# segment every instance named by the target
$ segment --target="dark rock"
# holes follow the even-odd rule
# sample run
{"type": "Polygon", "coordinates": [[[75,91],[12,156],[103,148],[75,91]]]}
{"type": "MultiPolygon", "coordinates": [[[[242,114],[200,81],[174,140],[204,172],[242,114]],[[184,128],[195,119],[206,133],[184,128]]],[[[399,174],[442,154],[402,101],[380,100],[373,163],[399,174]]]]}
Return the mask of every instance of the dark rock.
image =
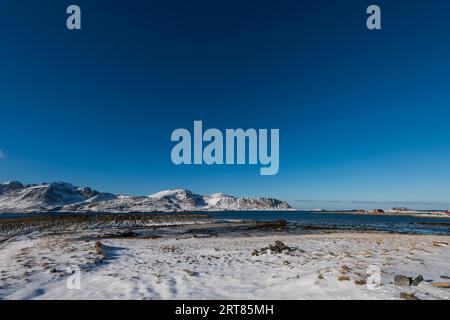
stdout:
{"type": "Polygon", "coordinates": [[[349,277],[345,275],[341,275],[338,279],[340,281],[350,281],[350,278],[349,277]]]}
{"type": "Polygon", "coordinates": [[[132,238],[137,237],[137,233],[133,231],[125,231],[127,232],[123,232],[120,236],[126,238],[132,238]]]}
{"type": "Polygon", "coordinates": [[[101,242],[96,242],[94,246],[95,252],[98,254],[103,254],[103,246],[101,242]]]}
{"type": "Polygon", "coordinates": [[[194,277],[199,275],[199,273],[197,272],[186,269],[183,269],[183,271],[187,273],[188,276],[194,277]]]}
{"type": "Polygon", "coordinates": [[[422,276],[423,275],[420,275],[418,276],[412,281],[410,285],[413,286],[418,286],[420,282],[422,282],[424,280],[422,276]]]}
{"type": "Polygon", "coordinates": [[[253,250],[252,255],[253,256],[257,256],[263,254],[265,254],[270,250],[271,253],[275,254],[282,253],[285,251],[289,251],[292,249],[291,248],[287,246],[282,242],[277,240],[274,245],[270,245],[259,250],[253,250]]]}
{"type": "Polygon", "coordinates": [[[415,295],[414,293],[406,293],[402,292],[401,294],[400,292],[400,298],[406,300],[419,300],[415,295]]]}
{"type": "Polygon", "coordinates": [[[139,235],[135,232],[130,230],[131,231],[127,231],[116,233],[109,233],[104,235],[103,238],[135,238],[139,235]]]}
{"type": "Polygon", "coordinates": [[[366,285],[367,281],[364,279],[358,279],[360,280],[355,280],[355,284],[358,285],[366,285]]]}
{"type": "Polygon", "coordinates": [[[103,256],[103,258],[106,258],[107,256],[107,254],[103,245],[101,242],[96,242],[94,248],[96,253],[99,255],[103,256]]]}
{"type": "Polygon", "coordinates": [[[269,248],[273,253],[281,253],[285,250],[289,250],[291,249],[282,242],[278,240],[276,240],[274,245],[270,245],[269,248]]]}
{"type": "Polygon", "coordinates": [[[394,278],[394,284],[398,286],[410,286],[412,279],[412,278],[407,277],[403,275],[396,275],[394,278]]]}

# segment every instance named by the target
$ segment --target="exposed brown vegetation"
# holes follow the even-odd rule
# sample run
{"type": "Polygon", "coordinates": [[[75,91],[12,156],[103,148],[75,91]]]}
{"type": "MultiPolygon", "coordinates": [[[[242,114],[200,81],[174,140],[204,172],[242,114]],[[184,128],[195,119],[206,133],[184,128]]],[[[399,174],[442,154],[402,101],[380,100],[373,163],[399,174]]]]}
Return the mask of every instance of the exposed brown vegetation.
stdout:
{"type": "Polygon", "coordinates": [[[87,228],[108,228],[135,227],[144,226],[149,223],[168,223],[188,221],[194,219],[205,219],[208,215],[200,214],[133,214],[60,214],[40,216],[35,216],[15,218],[8,218],[0,219],[0,236],[7,237],[27,231],[45,230],[60,231],[73,230],[87,228]]]}

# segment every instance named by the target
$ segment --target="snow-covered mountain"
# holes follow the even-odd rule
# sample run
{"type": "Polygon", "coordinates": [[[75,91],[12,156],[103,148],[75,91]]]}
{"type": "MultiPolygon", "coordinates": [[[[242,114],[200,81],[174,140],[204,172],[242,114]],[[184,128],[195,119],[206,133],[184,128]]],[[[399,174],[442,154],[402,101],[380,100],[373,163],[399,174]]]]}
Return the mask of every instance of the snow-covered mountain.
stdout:
{"type": "Polygon", "coordinates": [[[5,212],[5,211],[12,212],[33,210],[36,211],[42,210],[46,211],[55,209],[69,204],[82,202],[99,195],[99,192],[91,190],[90,188],[80,188],[64,182],[46,183],[38,185],[24,185],[17,181],[13,181],[4,183],[0,185],[0,211],[5,212]]]}
{"type": "Polygon", "coordinates": [[[37,185],[24,185],[17,181],[0,184],[0,213],[33,212],[109,212],[113,213],[132,212],[168,212],[191,211],[234,211],[241,210],[245,211],[262,210],[291,210],[291,206],[286,202],[270,198],[240,198],[220,193],[208,195],[200,195],[184,189],[169,190],[163,191],[147,196],[133,196],[117,195],[109,193],[101,193],[88,187],[82,188],[63,182],[45,183],[37,185]]]}

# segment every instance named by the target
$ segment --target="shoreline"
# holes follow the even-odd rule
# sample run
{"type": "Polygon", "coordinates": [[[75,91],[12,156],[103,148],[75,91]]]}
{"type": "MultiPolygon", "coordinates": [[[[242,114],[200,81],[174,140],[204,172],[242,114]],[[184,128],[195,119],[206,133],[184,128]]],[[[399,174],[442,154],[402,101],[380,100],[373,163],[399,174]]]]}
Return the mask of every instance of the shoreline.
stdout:
{"type": "Polygon", "coordinates": [[[389,212],[373,214],[369,213],[359,213],[355,211],[357,210],[351,210],[347,211],[345,210],[319,211],[297,210],[295,211],[298,212],[306,213],[321,214],[346,214],[360,216],[375,216],[373,217],[380,216],[396,216],[417,217],[421,217],[428,218],[426,217],[437,218],[450,218],[450,214],[446,214],[424,213],[413,212],[405,213],[389,213],[389,212]]]}
{"type": "Polygon", "coordinates": [[[0,219],[4,216],[41,216],[52,215],[56,216],[79,215],[153,215],[161,214],[168,215],[177,215],[202,214],[206,215],[210,214],[237,213],[278,213],[292,213],[327,214],[345,214],[357,216],[371,216],[375,217],[380,216],[395,216],[434,218],[450,218],[450,214],[446,213],[437,213],[425,211],[422,213],[419,211],[415,212],[413,211],[405,213],[396,212],[372,213],[364,213],[356,212],[359,210],[324,210],[320,211],[312,210],[303,210],[291,208],[292,209],[275,209],[235,210],[190,210],[168,211],[131,212],[110,211],[51,211],[42,211],[0,212],[0,219]]]}

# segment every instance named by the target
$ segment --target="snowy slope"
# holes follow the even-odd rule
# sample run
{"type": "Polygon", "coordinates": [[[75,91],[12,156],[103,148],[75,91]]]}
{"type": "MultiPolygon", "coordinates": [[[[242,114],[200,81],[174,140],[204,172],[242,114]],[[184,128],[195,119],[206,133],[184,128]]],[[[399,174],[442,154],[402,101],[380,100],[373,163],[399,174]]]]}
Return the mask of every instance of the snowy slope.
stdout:
{"type": "Polygon", "coordinates": [[[84,212],[165,212],[190,211],[261,210],[287,210],[292,209],[286,202],[270,198],[239,198],[221,193],[203,196],[184,189],[168,190],[159,192],[149,196],[129,196],[98,192],[89,188],[80,188],[65,182],[45,183],[38,185],[25,185],[16,181],[0,184],[0,213],[31,212],[39,211],[84,212]]]}
{"type": "Polygon", "coordinates": [[[160,201],[166,201],[178,205],[179,209],[188,211],[193,210],[197,210],[206,206],[203,196],[195,194],[188,190],[184,189],[177,189],[175,190],[165,190],[149,196],[149,198],[154,199],[160,201]]]}
{"type": "Polygon", "coordinates": [[[68,183],[60,182],[55,182],[50,184],[32,185],[24,185],[16,181],[0,184],[0,212],[14,212],[48,210],[53,210],[68,204],[85,201],[97,195],[98,191],[94,191],[89,188],[79,188],[68,183]]]}

